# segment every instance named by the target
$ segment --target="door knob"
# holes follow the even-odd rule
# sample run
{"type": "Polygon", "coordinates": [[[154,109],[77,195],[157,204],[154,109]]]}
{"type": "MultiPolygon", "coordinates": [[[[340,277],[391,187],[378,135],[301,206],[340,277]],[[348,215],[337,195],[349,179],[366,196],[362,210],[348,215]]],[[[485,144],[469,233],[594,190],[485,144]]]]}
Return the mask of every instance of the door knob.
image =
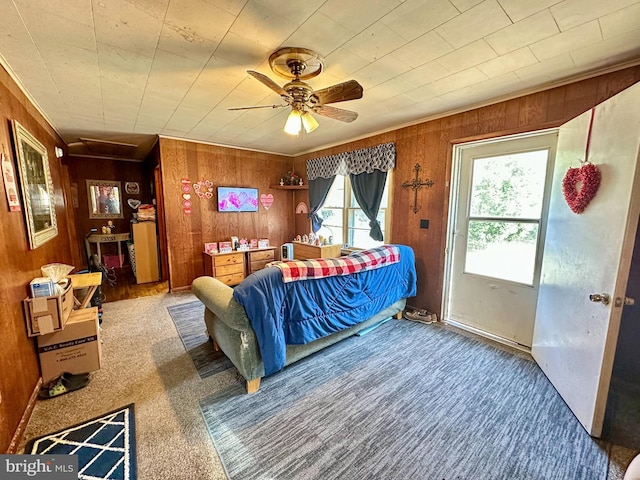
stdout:
{"type": "Polygon", "coordinates": [[[608,294],[602,293],[604,294],[590,294],[589,297],[590,301],[598,303],[598,302],[603,304],[604,305],[608,305],[610,300],[610,298],[608,294]]]}

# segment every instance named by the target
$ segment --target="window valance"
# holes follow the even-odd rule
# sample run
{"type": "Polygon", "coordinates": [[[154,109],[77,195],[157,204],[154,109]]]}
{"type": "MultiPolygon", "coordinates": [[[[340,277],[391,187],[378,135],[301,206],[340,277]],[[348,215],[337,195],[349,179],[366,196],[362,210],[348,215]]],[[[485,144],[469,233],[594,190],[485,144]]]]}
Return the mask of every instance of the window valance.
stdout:
{"type": "Polygon", "coordinates": [[[396,146],[394,142],[390,142],[372,147],[341,153],[334,155],[307,160],[307,177],[309,181],[319,178],[331,178],[336,175],[357,175],[365,172],[370,173],[375,170],[379,170],[385,172],[394,168],[396,157],[396,146]]]}

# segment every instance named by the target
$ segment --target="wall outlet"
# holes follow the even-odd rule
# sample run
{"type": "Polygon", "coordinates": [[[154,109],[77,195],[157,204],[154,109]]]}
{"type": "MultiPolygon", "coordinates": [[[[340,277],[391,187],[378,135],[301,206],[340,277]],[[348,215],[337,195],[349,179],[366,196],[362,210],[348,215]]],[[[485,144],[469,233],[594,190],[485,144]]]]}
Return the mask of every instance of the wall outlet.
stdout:
{"type": "Polygon", "coordinates": [[[421,219],[420,222],[420,228],[423,229],[428,229],[429,227],[429,220],[427,219],[421,219]]]}

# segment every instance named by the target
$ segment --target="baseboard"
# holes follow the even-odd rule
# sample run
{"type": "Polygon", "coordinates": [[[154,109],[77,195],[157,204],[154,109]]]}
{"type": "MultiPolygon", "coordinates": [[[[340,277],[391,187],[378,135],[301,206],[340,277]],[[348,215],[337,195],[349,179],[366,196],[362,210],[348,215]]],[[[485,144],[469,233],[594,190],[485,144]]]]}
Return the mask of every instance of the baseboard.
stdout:
{"type": "Polygon", "coordinates": [[[191,289],[191,288],[190,284],[189,286],[186,286],[171,288],[170,291],[172,293],[183,291],[187,291],[191,289]]]}
{"type": "Polygon", "coordinates": [[[36,402],[38,398],[38,394],[42,386],[42,377],[39,377],[38,381],[30,397],[29,401],[16,430],[6,453],[11,454],[15,454],[23,438],[24,432],[33,412],[36,402]]]}
{"type": "Polygon", "coordinates": [[[464,324],[451,319],[443,320],[444,324],[485,338],[497,343],[528,354],[532,353],[530,348],[507,339],[464,324]]]}

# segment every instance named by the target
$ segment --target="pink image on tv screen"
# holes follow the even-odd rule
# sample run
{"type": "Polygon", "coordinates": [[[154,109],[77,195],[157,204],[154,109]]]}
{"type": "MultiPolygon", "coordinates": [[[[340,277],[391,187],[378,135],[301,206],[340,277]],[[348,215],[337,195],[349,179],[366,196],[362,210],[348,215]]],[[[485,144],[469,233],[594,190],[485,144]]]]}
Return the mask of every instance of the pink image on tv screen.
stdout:
{"type": "Polygon", "coordinates": [[[258,212],[258,188],[228,187],[218,187],[218,212],[258,212]]]}

